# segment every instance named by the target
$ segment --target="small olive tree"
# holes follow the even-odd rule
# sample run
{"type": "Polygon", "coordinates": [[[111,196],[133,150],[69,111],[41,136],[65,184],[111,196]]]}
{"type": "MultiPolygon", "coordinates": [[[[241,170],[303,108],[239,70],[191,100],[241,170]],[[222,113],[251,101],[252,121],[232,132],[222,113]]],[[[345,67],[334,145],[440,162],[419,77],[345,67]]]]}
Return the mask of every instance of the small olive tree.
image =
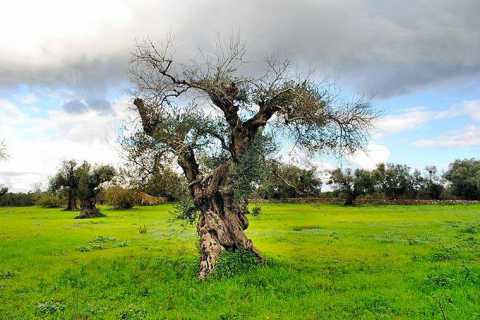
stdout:
{"type": "Polygon", "coordinates": [[[371,172],[363,169],[357,169],[353,171],[349,168],[343,170],[338,168],[330,172],[330,178],[328,183],[334,186],[334,188],[345,196],[345,206],[353,206],[357,197],[371,193],[373,193],[375,181],[371,172]]]}
{"type": "Polygon", "coordinates": [[[106,182],[112,180],[115,175],[115,169],[110,165],[93,166],[87,162],[85,162],[76,169],[79,180],[78,181],[78,196],[80,200],[80,204],[81,214],[76,218],[92,218],[104,215],[96,208],[97,196],[101,189],[101,185],[106,182]]]}
{"type": "Polygon", "coordinates": [[[204,278],[213,270],[220,254],[224,251],[242,250],[251,252],[261,259],[261,255],[243,232],[249,227],[246,215],[248,193],[240,192],[236,177],[243,171],[242,177],[255,177],[248,172],[257,170],[250,162],[256,162],[255,156],[259,151],[256,142],[268,133],[277,138],[288,135],[297,147],[313,152],[327,150],[343,153],[355,151],[366,142],[366,131],[375,117],[368,104],[358,101],[351,103],[342,103],[312,79],[295,75],[289,62],[267,59],[264,69],[260,75],[247,75],[246,69],[245,49],[237,40],[218,45],[217,54],[188,62],[176,61],[171,41],[159,46],[151,43],[139,46],[133,54],[131,68],[131,80],[136,86],[134,104],[141,120],[141,127],[125,144],[132,160],[138,163],[147,163],[154,167],[175,160],[182,169],[188,184],[189,192],[194,205],[200,212],[197,227],[201,251],[199,277],[204,278]],[[199,159],[211,159],[203,164],[199,159]]]}
{"type": "Polygon", "coordinates": [[[66,211],[72,211],[77,209],[77,202],[79,182],[78,167],[76,161],[72,160],[67,161],[63,161],[61,166],[55,176],[50,179],[50,185],[49,189],[52,191],[57,192],[59,191],[66,194],[67,200],[67,204],[66,211]]]}

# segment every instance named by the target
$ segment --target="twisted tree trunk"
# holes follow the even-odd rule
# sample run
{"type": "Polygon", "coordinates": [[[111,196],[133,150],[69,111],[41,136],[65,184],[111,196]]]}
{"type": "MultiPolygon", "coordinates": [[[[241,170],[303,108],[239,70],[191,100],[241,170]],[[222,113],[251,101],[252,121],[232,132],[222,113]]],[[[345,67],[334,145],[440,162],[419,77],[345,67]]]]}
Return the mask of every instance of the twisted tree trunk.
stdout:
{"type": "Polygon", "coordinates": [[[260,262],[263,258],[253,245],[252,241],[248,239],[244,232],[248,227],[249,224],[246,215],[246,208],[239,205],[234,198],[232,184],[229,174],[229,164],[224,164],[219,167],[209,176],[191,184],[190,189],[195,205],[199,208],[201,213],[197,226],[197,232],[199,236],[200,248],[200,266],[198,276],[203,279],[214,270],[218,259],[220,255],[224,250],[233,251],[240,250],[249,251],[255,254],[260,262]]]}

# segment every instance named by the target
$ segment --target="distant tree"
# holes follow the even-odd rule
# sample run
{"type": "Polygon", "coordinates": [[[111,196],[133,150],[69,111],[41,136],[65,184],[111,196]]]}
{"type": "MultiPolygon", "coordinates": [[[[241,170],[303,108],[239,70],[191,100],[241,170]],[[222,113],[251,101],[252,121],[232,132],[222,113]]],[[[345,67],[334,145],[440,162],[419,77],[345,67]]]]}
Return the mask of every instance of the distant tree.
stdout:
{"type": "Polygon", "coordinates": [[[8,188],[6,187],[0,186],[0,197],[1,197],[7,193],[8,192],[8,188]]]}
{"type": "Polygon", "coordinates": [[[82,163],[76,170],[78,177],[78,196],[80,200],[80,204],[81,214],[76,218],[88,218],[100,216],[103,216],[97,208],[96,206],[97,198],[101,185],[106,182],[112,180],[115,174],[115,169],[111,166],[107,165],[97,166],[93,166],[87,162],[82,163]]]}
{"type": "Polygon", "coordinates": [[[377,190],[385,194],[385,196],[391,199],[398,199],[403,196],[407,195],[408,192],[412,190],[412,181],[410,173],[410,169],[407,165],[393,164],[386,164],[388,165],[382,164],[377,165],[377,168],[373,172],[373,176],[376,183],[377,190]]]}
{"type": "Polygon", "coordinates": [[[6,193],[0,197],[0,206],[10,206],[14,207],[19,206],[31,206],[35,204],[36,198],[37,195],[33,193],[17,193],[8,192],[6,193]]]}
{"type": "Polygon", "coordinates": [[[429,198],[433,200],[439,200],[444,190],[444,182],[442,181],[442,177],[438,175],[437,167],[433,166],[429,166],[425,168],[426,173],[426,177],[424,179],[424,184],[423,191],[427,196],[429,198]]]}
{"type": "Polygon", "coordinates": [[[371,172],[363,169],[357,169],[353,171],[349,168],[343,170],[339,168],[334,170],[330,174],[330,178],[328,183],[334,186],[340,193],[344,194],[345,198],[345,202],[344,204],[349,206],[353,205],[355,201],[358,196],[365,195],[373,192],[374,184],[374,180],[371,172]]]}
{"type": "Polygon", "coordinates": [[[76,161],[72,160],[67,161],[63,161],[61,166],[55,176],[50,179],[50,190],[55,192],[59,191],[65,194],[67,200],[67,204],[66,211],[72,211],[77,209],[77,201],[79,182],[78,168],[76,161]]]}
{"type": "Polygon", "coordinates": [[[290,198],[304,196],[316,196],[320,194],[322,185],[322,181],[317,177],[314,169],[309,170],[300,168],[294,165],[284,164],[277,161],[269,161],[265,173],[266,173],[257,189],[257,194],[263,198],[271,199],[269,198],[290,198]]]}
{"type": "Polygon", "coordinates": [[[197,228],[200,241],[201,254],[199,276],[204,279],[214,268],[221,252],[239,250],[251,252],[261,261],[261,256],[243,231],[248,227],[247,208],[248,190],[257,176],[260,154],[257,142],[269,132],[288,133],[298,146],[313,152],[328,150],[342,153],[354,151],[366,143],[366,131],[372,123],[374,115],[369,105],[360,101],[342,103],[309,77],[297,78],[289,63],[268,60],[263,75],[246,75],[245,48],[236,41],[219,44],[219,54],[206,56],[206,61],[177,61],[170,43],[160,46],[149,44],[139,46],[134,54],[131,69],[131,80],[136,86],[134,103],[141,119],[142,129],[133,135],[127,144],[138,159],[151,159],[152,165],[175,160],[183,170],[194,206],[200,211],[197,228]],[[215,165],[210,167],[200,165],[199,160],[202,156],[210,157],[215,165]]]}
{"type": "Polygon", "coordinates": [[[445,178],[450,184],[451,191],[454,195],[463,199],[472,200],[476,200],[480,199],[480,160],[472,159],[465,159],[463,160],[457,160],[450,164],[448,171],[445,174],[445,178]]]}
{"type": "Polygon", "coordinates": [[[146,184],[142,187],[143,191],[150,195],[155,196],[166,197],[170,201],[176,201],[182,199],[186,197],[188,193],[187,188],[188,190],[187,184],[185,178],[174,171],[168,167],[157,170],[154,175],[153,173],[149,178],[146,184]]]}

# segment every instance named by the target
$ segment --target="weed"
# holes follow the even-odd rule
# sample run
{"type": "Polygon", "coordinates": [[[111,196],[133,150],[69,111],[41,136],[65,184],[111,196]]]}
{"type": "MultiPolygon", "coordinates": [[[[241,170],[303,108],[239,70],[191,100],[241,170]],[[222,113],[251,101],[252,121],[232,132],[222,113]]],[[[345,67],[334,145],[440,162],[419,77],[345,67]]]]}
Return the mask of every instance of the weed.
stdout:
{"type": "Polygon", "coordinates": [[[426,283],[434,286],[435,287],[444,288],[448,288],[452,286],[455,281],[456,280],[449,275],[447,274],[431,274],[427,276],[426,283]]]}
{"type": "Polygon", "coordinates": [[[294,231],[313,231],[320,230],[321,228],[320,226],[316,225],[307,225],[305,226],[296,226],[291,229],[294,231]]]}
{"type": "Polygon", "coordinates": [[[411,245],[417,245],[421,242],[419,240],[415,239],[408,239],[408,244],[411,245]]]}
{"type": "Polygon", "coordinates": [[[145,319],[147,316],[147,312],[143,309],[139,308],[132,304],[128,306],[128,308],[120,312],[119,315],[118,319],[123,320],[136,320],[145,319]]]}
{"type": "Polygon", "coordinates": [[[251,212],[252,216],[259,216],[261,213],[261,207],[256,206],[252,208],[251,212]]]}
{"type": "Polygon", "coordinates": [[[62,301],[48,300],[47,301],[38,303],[37,306],[37,313],[41,315],[50,315],[54,314],[58,312],[62,312],[65,310],[65,306],[62,301]]]}
{"type": "Polygon", "coordinates": [[[128,246],[128,242],[126,241],[120,241],[122,242],[118,242],[112,245],[114,246],[111,247],[117,248],[121,248],[126,247],[128,246]]]}
{"type": "Polygon", "coordinates": [[[92,243],[104,243],[114,241],[117,239],[113,237],[103,236],[99,235],[101,236],[98,236],[94,239],[89,242],[92,243]]]}
{"type": "Polygon", "coordinates": [[[147,232],[147,228],[145,224],[144,225],[140,225],[138,228],[139,233],[142,234],[146,234],[147,232]]]}
{"type": "Polygon", "coordinates": [[[10,271],[6,271],[4,272],[0,272],[0,280],[4,280],[13,278],[14,276],[15,278],[15,273],[10,271]]]}
{"type": "Polygon", "coordinates": [[[452,260],[456,258],[456,252],[451,248],[446,248],[435,252],[431,254],[430,259],[433,262],[439,262],[452,260]]]}

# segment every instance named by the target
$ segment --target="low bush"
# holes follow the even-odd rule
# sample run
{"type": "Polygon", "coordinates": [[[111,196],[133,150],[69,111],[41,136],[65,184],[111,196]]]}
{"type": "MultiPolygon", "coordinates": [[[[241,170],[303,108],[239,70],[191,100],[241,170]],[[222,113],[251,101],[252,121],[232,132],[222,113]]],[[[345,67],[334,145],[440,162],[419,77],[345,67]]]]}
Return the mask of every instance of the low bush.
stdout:
{"type": "Polygon", "coordinates": [[[135,191],[117,186],[109,187],[105,192],[105,198],[108,204],[112,205],[116,209],[128,209],[132,208],[139,203],[139,197],[135,191]]]}
{"type": "Polygon", "coordinates": [[[40,196],[36,202],[36,204],[42,207],[47,208],[57,208],[62,207],[64,203],[64,199],[56,194],[54,193],[47,192],[40,195],[40,196]]]}
{"type": "Polygon", "coordinates": [[[256,206],[252,208],[251,212],[252,216],[259,216],[261,213],[261,207],[256,206]]]}
{"type": "Polygon", "coordinates": [[[186,222],[193,224],[197,219],[199,214],[199,210],[198,209],[194,204],[192,200],[188,198],[185,198],[175,203],[174,208],[171,212],[175,217],[176,219],[188,221],[186,222]]]}

